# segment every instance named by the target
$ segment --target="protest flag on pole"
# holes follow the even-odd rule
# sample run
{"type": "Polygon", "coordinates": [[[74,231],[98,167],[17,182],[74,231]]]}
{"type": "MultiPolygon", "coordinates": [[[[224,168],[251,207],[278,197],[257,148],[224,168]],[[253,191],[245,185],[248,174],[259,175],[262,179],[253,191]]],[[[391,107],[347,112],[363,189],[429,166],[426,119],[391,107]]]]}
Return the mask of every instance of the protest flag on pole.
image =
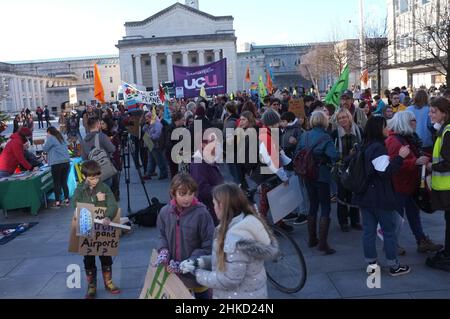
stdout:
{"type": "Polygon", "coordinates": [[[335,108],[338,108],[340,104],[340,99],[341,95],[344,91],[348,89],[349,81],[349,74],[350,72],[348,64],[344,69],[339,79],[338,80],[327,95],[325,99],[326,104],[331,104],[335,106],[335,108]]]}
{"type": "Polygon", "coordinates": [[[106,104],[105,99],[104,89],[101,80],[99,69],[97,64],[95,64],[94,67],[94,95],[97,100],[102,104],[106,104]]]}

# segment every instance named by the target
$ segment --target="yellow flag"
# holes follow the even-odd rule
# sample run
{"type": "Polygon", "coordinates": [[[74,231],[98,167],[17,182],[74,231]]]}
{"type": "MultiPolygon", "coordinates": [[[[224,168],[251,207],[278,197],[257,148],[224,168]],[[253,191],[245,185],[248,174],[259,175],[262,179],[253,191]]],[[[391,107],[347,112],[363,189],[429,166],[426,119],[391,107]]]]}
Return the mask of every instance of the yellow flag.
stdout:
{"type": "Polygon", "coordinates": [[[206,99],[207,97],[207,95],[205,87],[203,87],[205,86],[201,87],[200,93],[200,97],[202,97],[206,99]]]}

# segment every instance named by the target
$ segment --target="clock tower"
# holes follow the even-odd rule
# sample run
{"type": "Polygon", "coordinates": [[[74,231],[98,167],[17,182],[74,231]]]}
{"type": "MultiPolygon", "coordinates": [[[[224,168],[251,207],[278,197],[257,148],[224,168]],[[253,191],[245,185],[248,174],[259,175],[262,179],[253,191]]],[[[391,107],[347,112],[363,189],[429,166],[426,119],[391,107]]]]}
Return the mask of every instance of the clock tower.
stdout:
{"type": "Polygon", "coordinates": [[[189,6],[195,9],[199,10],[199,0],[186,0],[185,2],[187,6],[189,6]]]}

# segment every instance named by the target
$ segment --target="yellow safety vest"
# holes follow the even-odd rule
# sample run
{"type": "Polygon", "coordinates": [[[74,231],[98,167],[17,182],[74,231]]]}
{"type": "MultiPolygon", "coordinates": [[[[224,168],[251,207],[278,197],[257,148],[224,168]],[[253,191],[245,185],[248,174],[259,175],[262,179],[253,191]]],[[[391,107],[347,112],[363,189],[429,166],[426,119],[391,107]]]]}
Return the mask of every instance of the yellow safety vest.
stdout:
{"type": "MultiPolygon", "coordinates": [[[[433,170],[432,175],[432,189],[438,191],[445,191],[450,190],[450,172],[437,172],[433,170]]],[[[441,156],[441,152],[444,138],[445,134],[450,132],[450,124],[444,130],[442,135],[437,138],[434,148],[433,155],[433,164],[439,163],[443,160],[441,156]]]]}

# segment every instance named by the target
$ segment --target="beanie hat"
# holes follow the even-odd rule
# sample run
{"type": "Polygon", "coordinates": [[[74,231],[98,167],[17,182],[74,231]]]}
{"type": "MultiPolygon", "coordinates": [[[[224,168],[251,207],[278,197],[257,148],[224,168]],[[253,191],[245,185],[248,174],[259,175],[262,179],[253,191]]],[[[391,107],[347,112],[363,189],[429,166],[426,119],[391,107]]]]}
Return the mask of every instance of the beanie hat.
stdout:
{"type": "Polygon", "coordinates": [[[264,113],[262,117],[263,124],[266,126],[272,126],[278,124],[280,121],[280,115],[275,111],[271,109],[270,109],[264,113]]]}
{"type": "Polygon", "coordinates": [[[18,132],[19,134],[20,135],[24,137],[30,137],[32,136],[32,132],[29,128],[25,127],[21,127],[23,128],[20,128],[18,132]]]}

